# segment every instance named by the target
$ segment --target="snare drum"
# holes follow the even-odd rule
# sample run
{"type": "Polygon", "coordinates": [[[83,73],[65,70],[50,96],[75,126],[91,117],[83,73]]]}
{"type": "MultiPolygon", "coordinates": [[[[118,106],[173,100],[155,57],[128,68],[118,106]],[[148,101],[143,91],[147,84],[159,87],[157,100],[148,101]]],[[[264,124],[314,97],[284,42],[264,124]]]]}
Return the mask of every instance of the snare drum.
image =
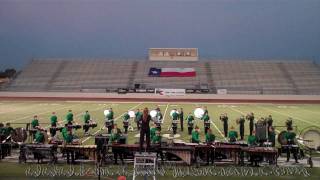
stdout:
{"type": "Polygon", "coordinates": [[[129,121],[123,121],[123,126],[129,126],[129,121]]]}
{"type": "Polygon", "coordinates": [[[204,122],[204,126],[206,127],[210,127],[210,121],[206,121],[208,122],[204,122]]]}
{"type": "Polygon", "coordinates": [[[105,120],[105,123],[106,127],[112,126],[112,120],[105,120]]]}
{"type": "Polygon", "coordinates": [[[178,121],[179,120],[173,120],[172,122],[172,126],[175,127],[177,127],[178,121]]]}

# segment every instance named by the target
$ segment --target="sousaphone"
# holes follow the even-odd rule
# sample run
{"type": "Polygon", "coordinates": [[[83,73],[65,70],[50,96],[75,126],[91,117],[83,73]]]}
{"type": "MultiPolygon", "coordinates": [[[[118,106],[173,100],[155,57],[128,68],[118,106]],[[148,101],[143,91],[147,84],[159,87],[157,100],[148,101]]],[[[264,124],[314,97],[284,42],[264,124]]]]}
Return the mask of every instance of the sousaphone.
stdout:
{"type": "Polygon", "coordinates": [[[199,119],[201,119],[204,115],[205,112],[204,109],[200,108],[196,108],[194,111],[194,116],[199,119]]]}

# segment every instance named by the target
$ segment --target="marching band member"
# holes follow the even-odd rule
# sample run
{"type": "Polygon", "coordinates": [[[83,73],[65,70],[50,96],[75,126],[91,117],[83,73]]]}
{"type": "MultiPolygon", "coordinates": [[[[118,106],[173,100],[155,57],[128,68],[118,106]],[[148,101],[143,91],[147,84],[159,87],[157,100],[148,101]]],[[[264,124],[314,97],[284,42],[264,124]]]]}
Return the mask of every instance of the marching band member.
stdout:
{"type": "Polygon", "coordinates": [[[205,136],[206,142],[207,143],[211,144],[214,143],[215,139],[215,135],[213,134],[211,129],[209,128],[205,136]]]}
{"type": "Polygon", "coordinates": [[[275,136],[276,136],[275,132],[275,128],[273,126],[269,126],[268,131],[268,141],[272,143],[272,145],[270,146],[275,147],[275,136]]]}
{"type": "Polygon", "coordinates": [[[142,113],[138,108],[137,111],[135,114],[135,121],[137,124],[137,129],[140,130],[140,126],[142,118],[142,113]]]}
{"type": "Polygon", "coordinates": [[[268,130],[271,125],[272,127],[273,121],[272,116],[270,115],[265,119],[267,120],[268,130]]]}
{"type": "Polygon", "coordinates": [[[172,117],[173,121],[172,124],[173,134],[176,134],[177,130],[177,123],[176,123],[178,120],[179,114],[178,114],[176,109],[175,108],[173,114],[172,112],[172,117]]]}
{"type": "Polygon", "coordinates": [[[249,112],[251,113],[247,114],[246,118],[249,122],[249,134],[252,135],[252,132],[254,128],[254,113],[253,112],[249,112]]]}
{"type": "Polygon", "coordinates": [[[188,134],[191,135],[193,128],[194,121],[194,117],[191,112],[190,112],[187,117],[186,119],[188,124],[188,134]]]}
{"type": "MultiPolygon", "coordinates": [[[[209,128],[206,135],[205,136],[206,143],[209,144],[209,145],[214,143],[215,139],[215,135],[213,134],[211,129],[209,128]]],[[[214,157],[214,152],[213,154],[212,150],[208,151],[207,152],[207,165],[209,165],[209,159],[210,161],[210,158],[213,165],[214,157]]]]}
{"type": "MultiPolygon", "coordinates": [[[[66,124],[64,128],[62,130],[62,134],[64,141],[66,145],[71,144],[72,144],[74,137],[72,133],[72,128],[68,128],[68,124],[66,124]]],[[[67,158],[67,162],[69,165],[70,161],[70,155],[71,157],[71,163],[74,164],[75,162],[75,155],[74,151],[66,149],[68,150],[66,150],[67,158]]]]}
{"type": "Polygon", "coordinates": [[[34,118],[31,123],[31,128],[35,129],[36,128],[39,126],[39,122],[37,114],[36,116],[35,114],[34,118]]]}
{"type": "Polygon", "coordinates": [[[257,145],[257,139],[255,135],[255,131],[252,131],[252,134],[248,136],[247,142],[249,146],[252,146],[257,145]]]}
{"type": "Polygon", "coordinates": [[[130,117],[127,111],[123,116],[122,119],[123,117],[123,126],[125,130],[125,134],[129,133],[128,132],[129,121],[130,117]]]}
{"type": "MultiPolygon", "coordinates": [[[[120,143],[120,139],[122,135],[121,131],[117,126],[117,124],[114,124],[110,138],[110,144],[116,144],[120,143]]],[[[120,150],[116,148],[112,148],[112,151],[114,154],[115,161],[114,164],[118,164],[117,159],[118,161],[118,156],[119,156],[122,163],[123,164],[124,164],[123,157],[123,152],[120,150]]]]}
{"type": "Polygon", "coordinates": [[[242,115],[239,120],[239,123],[240,137],[242,141],[244,138],[244,129],[245,117],[242,115]]]}
{"type": "MultiPolygon", "coordinates": [[[[161,134],[161,132],[157,129],[156,128],[155,134],[151,139],[152,144],[160,147],[161,145],[161,137],[162,139],[161,134]]],[[[157,158],[158,158],[160,154],[161,160],[162,162],[163,160],[163,154],[161,150],[160,151],[158,147],[157,149],[159,150],[156,150],[157,154],[157,158]]]]}
{"type": "Polygon", "coordinates": [[[287,141],[287,162],[289,162],[290,156],[290,152],[292,152],[296,163],[298,163],[297,154],[298,148],[293,147],[296,143],[295,144],[296,139],[296,135],[293,131],[293,129],[291,126],[289,129],[288,127],[288,130],[285,134],[285,138],[287,141]]]}
{"type": "Polygon", "coordinates": [[[163,119],[163,116],[159,107],[157,107],[156,110],[157,111],[156,120],[157,121],[156,124],[158,130],[161,131],[161,123],[163,119]]]}
{"type": "Polygon", "coordinates": [[[35,143],[39,143],[43,144],[45,140],[44,138],[44,134],[38,129],[35,135],[34,143],[35,141],[35,143]]]}
{"type": "Polygon", "coordinates": [[[191,142],[194,143],[200,143],[200,139],[199,136],[200,136],[199,131],[200,131],[198,126],[195,126],[195,128],[192,132],[191,142]]]}
{"type": "Polygon", "coordinates": [[[110,134],[113,128],[114,123],[113,118],[114,118],[114,114],[112,108],[110,108],[109,111],[109,113],[106,118],[108,119],[106,120],[111,122],[107,125],[108,133],[109,134],[110,134]]]}
{"type": "MultiPolygon", "coordinates": [[[[50,118],[51,127],[53,128],[57,127],[57,121],[58,123],[57,117],[55,113],[56,112],[52,112],[52,114],[50,118]]],[[[56,134],[56,129],[50,129],[51,138],[52,136],[53,138],[56,134]]]]}
{"type": "Polygon", "coordinates": [[[150,139],[152,140],[155,135],[156,135],[156,131],[159,129],[155,126],[157,125],[154,123],[152,128],[150,130],[150,139]]]}
{"type": "MultiPolygon", "coordinates": [[[[258,145],[258,141],[255,135],[255,131],[253,130],[251,135],[249,135],[247,140],[248,146],[256,146],[258,145]]],[[[256,167],[257,165],[258,167],[258,164],[261,160],[262,162],[263,157],[260,155],[254,154],[256,155],[250,155],[250,163],[251,161],[250,165],[253,165],[254,162],[256,167]]]]}
{"type": "Polygon", "coordinates": [[[66,120],[68,125],[72,125],[73,123],[73,116],[74,116],[72,112],[72,110],[69,110],[66,116],[66,120]]]}
{"type": "Polygon", "coordinates": [[[32,131],[30,131],[30,135],[31,135],[34,141],[35,137],[36,132],[35,134],[35,129],[39,127],[39,122],[38,117],[36,114],[31,122],[31,127],[32,131]]]}
{"type": "Polygon", "coordinates": [[[151,120],[151,116],[149,114],[148,108],[144,108],[143,113],[141,126],[140,133],[140,143],[139,150],[141,154],[144,142],[144,137],[146,136],[147,151],[150,147],[150,128],[149,124],[151,120]]]}
{"type": "Polygon", "coordinates": [[[208,113],[207,106],[204,106],[204,115],[208,115],[208,113]]]}
{"type": "Polygon", "coordinates": [[[285,122],[288,132],[290,130],[288,129],[293,129],[292,125],[293,123],[293,121],[291,117],[290,117],[286,120],[286,124],[285,122]]]}
{"type": "Polygon", "coordinates": [[[180,112],[179,115],[180,121],[181,131],[183,131],[183,125],[184,115],[183,108],[180,108],[180,112]]]}
{"type": "Polygon", "coordinates": [[[10,136],[11,134],[14,130],[10,125],[10,123],[7,123],[5,128],[4,125],[4,124],[0,123],[0,140],[1,140],[0,144],[1,152],[0,150],[1,155],[0,159],[4,159],[6,156],[10,156],[11,154],[11,149],[9,145],[9,144],[6,143],[2,144],[3,140],[5,142],[10,142],[11,140],[10,136]]]}
{"type": "MultiPolygon", "coordinates": [[[[37,133],[36,131],[35,136],[34,143],[40,144],[44,144],[45,140],[44,134],[39,130],[41,129],[37,129],[37,133]]],[[[41,162],[44,157],[43,153],[42,155],[41,152],[35,152],[33,153],[34,155],[34,159],[38,159],[37,160],[39,164],[40,160],[41,160],[41,162]]]]}
{"type": "Polygon", "coordinates": [[[4,132],[6,133],[4,133],[6,137],[6,138],[11,135],[11,134],[14,130],[11,126],[11,124],[10,123],[6,123],[6,126],[4,132]]]}
{"type": "Polygon", "coordinates": [[[237,141],[238,135],[237,131],[235,131],[233,126],[232,125],[228,134],[229,142],[236,142],[237,141]]]}
{"type": "Polygon", "coordinates": [[[209,113],[204,113],[203,117],[200,119],[204,121],[204,131],[206,135],[207,131],[210,127],[210,118],[208,114],[209,113]]]}
{"type": "Polygon", "coordinates": [[[87,110],[84,115],[83,117],[84,125],[83,127],[85,135],[89,135],[88,131],[89,129],[89,125],[91,118],[89,113],[88,110],[87,110]]]}
{"type": "Polygon", "coordinates": [[[227,137],[228,135],[228,118],[227,113],[223,113],[225,114],[220,114],[222,115],[218,118],[223,122],[224,132],[224,136],[227,137]]]}

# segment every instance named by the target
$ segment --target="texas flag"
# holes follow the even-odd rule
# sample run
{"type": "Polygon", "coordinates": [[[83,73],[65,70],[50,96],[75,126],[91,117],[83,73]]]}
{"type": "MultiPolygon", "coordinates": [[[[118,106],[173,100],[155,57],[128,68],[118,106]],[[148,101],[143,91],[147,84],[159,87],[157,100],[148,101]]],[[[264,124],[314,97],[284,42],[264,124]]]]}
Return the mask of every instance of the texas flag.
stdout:
{"type": "Polygon", "coordinates": [[[195,77],[196,75],[195,69],[193,68],[157,68],[152,67],[149,71],[149,76],[158,77],[195,77]]]}

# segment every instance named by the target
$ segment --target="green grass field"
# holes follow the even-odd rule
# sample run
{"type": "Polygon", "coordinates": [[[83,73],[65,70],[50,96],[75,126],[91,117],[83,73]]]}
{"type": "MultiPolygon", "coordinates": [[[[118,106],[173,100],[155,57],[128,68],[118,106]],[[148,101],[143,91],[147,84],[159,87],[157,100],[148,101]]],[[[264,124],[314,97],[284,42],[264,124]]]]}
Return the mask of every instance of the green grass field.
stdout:
{"type": "MultiPolygon", "coordinates": [[[[179,109],[182,107],[186,116],[189,112],[193,112],[196,107],[203,106],[207,106],[210,118],[214,121],[211,128],[218,139],[223,139],[223,124],[218,118],[221,113],[227,113],[229,117],[229,127],[234,126],[238,130],[239,128],[235,121],[235,119],[249,112],[254,112],[256,118],[265,117],[271,114],[273,117],[275,126],[283,126],[287,117],[292,117],[294,126],[298,127],[297,131],[298,135],[302,129],[311,126],[319,126],[320,105],[308,104],[223,104],[208,104],[186,103],[129,103],[94,101],[0,101],[0,122],[11,122],[13,127],[26,127],[22,124],[14,124],[17,123],[30,123],[34,115],[38,115],[41,126],[45,127],[49,126],[49,120],[50,116],[53,111],[57,114],[59,121],[64,120],[66,114],[69,109],[73,110],[74,116],[77,123],[82,124],[82,118],[83,114],[87,109],[90,113],[92,118],[98,123],[98,127],[89,130],[91,134],[103,133],[107,130],[100,130],[104,125],[104,118],[103,111],[109,107],[113,108],[115,115],[115,120],[122,130],[122,115],[129,110],[135,110],[138,108],[142,108],[147,107],[151,110],[159,106],[164,117],[164,123],[162,126],[162,134],[171,133],[167,130],[171,122],[170,111],[175,108],[179,109]]],[[[80,137],[83,144],[94,144],[94,137],[84,137],[82,128],[74,132],[80,137]]],[[[185,129],[184,132],[180,132],[180,128],[178,128],[178,133],[181,134],[181,139],[188,142],[190,138],[187,134],[187,125],[185,121],[184,125],[185,129]]],[[[139,133],[135,130],[134,132],[129,132],[128,137],[128,143],[134,143],[137,139],[133,136],[139,133]]],[[[197,120],[197,124],[201,127],[201,137],[204,141],[203,123],[197,120]]],[[[247,136],[249,129],[248,122],[245,123],[245,133],[247,136]]],[[[278,128],[278,132],[284,130],[284,128],[278,128]]],[[[136,127],[134,122],[132,126],[136,127]]]]}
{"type": "MultiPolygon", "coordinates": [[[[302,129],[311,126],[319,126],[320,105],[308,104],[227,104],[208,104],[186,103],[133,103],[81,101],[0,101],[0,122],[11,122],[13,127],[25,127],[25,123],[30,123],[34,115],[38,115],[42,127],[48,126],[50,116],[53,111],[57,113],[59,121],[64,120],[66,114],[69,109],[73,110],[74,116],[77,123],[82,124],[82,118],[83,114],[87,109],[90,113],[92,118],[98,123],[98,127],[90,130],[90,134],[98,134],[106,131],[101,129],[104,125],[104,118],[103,111],[111,106],[114,110],[116,121],[122,129],[122,117],[123,113],[129,110],[134,110],[141,108],[147,107],[151,110],[159,106],[164,116],[164,123],[162,126],[162,134],[170,133],[167,129],[171,122],[170,111],[175,108],[183,108],[185,115],[200,106],[208,106],[209,114],[215,125],[210,125],[217,139],[223,140],[223,124],[218,118],[221,113],[227,113],[229,117],[229,127],[234,126],[238,130],[239,128],[235,121],[238,117],[249,112],[254,112],[256,118],[265,117],[270,114],[273,116],[275,126],[283,126],[287,117],[292,117],[294,125],[298,127],[297,131],[298,135],[302,129]]],[[[11,179],[26,179],[24,172],[28,164],[22,164],[2,162],[0,165],[0,178],[11,179]]],[[[84,137],[82,128],[75,132],[81,139],[84,144],[94,144],[94,137],[84,137]]],[[[204,179],[257,179],[257,177],[225,177],[220,176],[216,177],[200,177],[204,179]]],[[[272,178],[281,179],[303,179],[307,177],[299,176],[267,177],[259,177],[259,179],[268,179],[272,178]]],[[[319,168],[315,168],[310,170],[311,175],[308,179],[319,179],[319,168]]],[[[187,134],[187,126],[185,121],[185,128],[184,132],[180,132],[180,127],[177,132],[180,133],[182,139],[188,142],[190,138],[187,134]]],[[[139,133],[135,130],[134,132],[129,132],[128,139],[128,143],[134,143],[137,139],[133,136],[139,133]]],[[[162,176],[157,179],[193,179],[196,177],[174,178],[170,175],[162,176]]],[[[201,139],[204,140],[203,123],[197,120],[197,124],[201,127],[201,139]]],[[[245,133],[247,136],[249,127],[248,122],[246,122],[245,133]]],[[[69,177],[65,179],[89,179],[89,177],[81,178],[71,178],[69,177]]],[[[277,128],[278,133],[285,128],[277,128]]],[[[110,177],[105,177],[102,179],[113,179],[110,177]]],[[[42,178],[39,179],[52,179],[47,177],[42,178]]],[[[36,178],[27,178],[31,180],[36,178]]],[[[66,166],[62,164],[58,166],[66,166]]]]}

